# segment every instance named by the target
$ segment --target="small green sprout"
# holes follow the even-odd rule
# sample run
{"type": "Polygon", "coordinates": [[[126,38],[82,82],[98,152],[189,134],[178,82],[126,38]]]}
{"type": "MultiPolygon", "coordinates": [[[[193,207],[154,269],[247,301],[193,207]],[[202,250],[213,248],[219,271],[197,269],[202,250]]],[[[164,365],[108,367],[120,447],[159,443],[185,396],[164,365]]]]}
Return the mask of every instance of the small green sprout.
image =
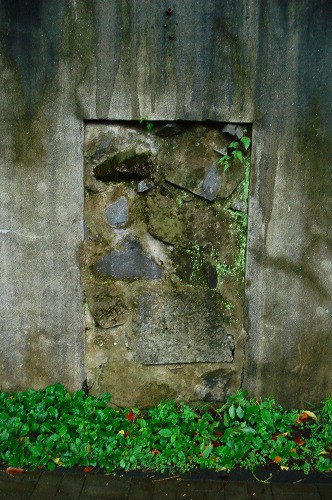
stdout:
{"type": "MultiPolygon", "coordinates": [[[[240,142],[236,141],[231,142],[227,148],[232,149],[231,154],[234,159],[238,159],[242,164],[243,158],[243,154],[241,150],[239,148],[241,144],[242,144],[246,151],[249,149],[251,143],[251,139],[250,138],[246,136],[247,131],[246,127],[243,131],[243,136],[240,140],[240,142]]],[[[224,167],[224,171],[226,171],[230,166],[231,155],[225,154],[219,159],[218,164],[223,165],[224,167]]]]}
{"type": "Polygon", "coordinates": [[[154,126],[155,125],[151,122],[147,120],[149,119],[146,117],[141,117],[140,120],[140,124],[144,124],[145,122],[146,126],[147,129],[149,133],[150,132],[151,132],[154,126]]]}

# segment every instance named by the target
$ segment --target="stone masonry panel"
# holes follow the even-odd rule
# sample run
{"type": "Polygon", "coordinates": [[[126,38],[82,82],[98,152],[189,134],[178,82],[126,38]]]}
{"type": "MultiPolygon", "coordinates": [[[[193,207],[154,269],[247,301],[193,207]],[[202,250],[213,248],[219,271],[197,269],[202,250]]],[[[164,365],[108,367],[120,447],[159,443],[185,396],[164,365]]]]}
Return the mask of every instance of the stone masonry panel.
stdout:
{"type": "Polygon", "coordinates": [[[132,404],[143,405],[145,400],[141,389],[142,379],[153,387],[154,397],[172,397],[181,378],[186,381],[181,399],[223,398],[229,385],[241,375],[237,353],[241,351],[239,340],[243,334],[243,310],[244,264],[246,239],[249,156],[243,148],[243,160],[232,158],[228,169],[219,163],[221,158],[231,154],[230,143],[238,141],[244,128],[236,124],[157,123],[148,131],[145,124],[87,124],[85,138],[85,240],[81,250],[81,271],[85,294],[86,338],[86,362],[89,388],[96,393],[110,391],[117,402],[121,402],[128,383],[132,385],[132,404]]]}

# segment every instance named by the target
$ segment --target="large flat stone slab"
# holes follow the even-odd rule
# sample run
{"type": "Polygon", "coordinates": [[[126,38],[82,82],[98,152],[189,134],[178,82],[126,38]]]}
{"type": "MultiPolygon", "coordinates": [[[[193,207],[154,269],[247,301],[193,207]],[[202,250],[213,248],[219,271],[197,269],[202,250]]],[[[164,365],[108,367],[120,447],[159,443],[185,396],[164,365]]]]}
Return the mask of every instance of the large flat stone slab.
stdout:
{"type": "Polygon", "coordinates": [[[217,197],[226,198],[234,191],[244,177],[245,169],[244,165],[237,161],[232,162],[232,167],[226,172],[222,166],[218,165],[218,161],[227,151],[228,142],[221,130],[198,126],[192,126],[181,134],[170,139],[170,145],[163,150],[161,155],[161,163],[165,169],[165,179],[169,182],[193,193],[210,201],[214,201],[217,197]]]}
{"type": "Polygon", "coordinates": [[[233,358],[233,351],[234,347],[233,338],[226,331],[222,321],[222,312],[220,300],[217,295],[210,291],[188,289],[188,291],[160,292],[142,290],[138,298],[136,331],[137,339],[135,361],[145,364],[161,364],[207,362],[231,362],[233,358]]]}

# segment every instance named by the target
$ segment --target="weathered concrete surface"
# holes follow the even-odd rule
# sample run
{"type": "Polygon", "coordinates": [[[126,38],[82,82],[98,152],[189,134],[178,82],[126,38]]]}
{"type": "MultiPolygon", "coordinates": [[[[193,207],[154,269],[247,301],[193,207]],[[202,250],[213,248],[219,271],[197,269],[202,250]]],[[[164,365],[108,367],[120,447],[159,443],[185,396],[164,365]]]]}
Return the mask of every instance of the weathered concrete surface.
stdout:
{"type": "Polygon", "coordinates": [[[332,6],[330,2],[316,1],[312,2],[287,2],[282,5],[272,2],[263,7],[261,21],[268,16],[273,16],[274,24],[259,32],[260,45],[264,53],[265,67],[264,75],[256,85],[256,94],[260,102],[255,119],[253,142],[251,190],[249,213],[247,272],[247,295],[249,340],[247,344],[247,365],[244,383],[251,393],[258,395],[274,394],[279,401],[293,405],[297,402],[318,401],[332,391],[331,358],[332,354],[331,259],[331,217],[332,201],[331,176],[332,132],[330,92],[332,83],[332,71],[328,62],[332,55],[332,6]],[[282,39],[283,48],[277,46],[282,39]]]}
{"type": "Polygon", "coordinates": [[[1,384],[7,388],[39,386],[58,380],[72,389],[79,387],[84,379],[81,295],[75,252],[83,236],[82,140],[84,119],[137,119],[146,115],[152,120],[209,120],[254,123],[247,279],[248,342],[246,348],[247,368],[244,372],[244,385],[258,397],[273,393],[280,402],[296,405],[308,400],[315,401],[331,391],[331,295],[330,291],[331,233],[331,99],[331,4],[330,0],[205,1],[173,0],[173,16],[166,16],[164,2],[117,0],[110,2],[81,0],[44,2],[40,0],[0,0],[1,121],[0,126],[1,229],[11,231],[1,233],[1,384]]]}
{"type": "Polygon", "coordinates": [[[57,381],[63,381],[71,389],[80,387],[84,378],[82,333],[83,319],[81,304],[82,297],[79,270],[76,258],[77,243],[82,239],[82,144],[83,122],[76,116],[74,100],[69,97],[72,93],[72,79],[69,61],[58,61],[64,8],[54,5],[48,13],[39,1],[35,3],[36,12],[29,12],[28,2],[1,2],[1,15],[2,49],[0,55],[1,78],[0,123],[1,159],[1,207],[0,211],[1,281],[0,329],[1,333],[0,374],[2,389],[12,389],[34,387],[38,388],[57,381]]]}

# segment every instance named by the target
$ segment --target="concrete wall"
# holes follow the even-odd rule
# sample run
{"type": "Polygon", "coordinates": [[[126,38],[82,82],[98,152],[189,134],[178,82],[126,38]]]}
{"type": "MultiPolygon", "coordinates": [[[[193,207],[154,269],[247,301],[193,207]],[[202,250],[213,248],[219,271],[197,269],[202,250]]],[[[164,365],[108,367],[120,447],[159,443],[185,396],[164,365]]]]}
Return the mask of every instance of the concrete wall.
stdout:
{"type": "Polygon", "coordinates": [[[154,120],[207,120],[253,123],[252,170],[249,215],[249,236],[246,278],[247,320],[246,368],[243,373],[243,386],[258,397],[273,393],[280,402],[291,404],[318,400],[331,390],[331,276],[332,272],[331,253],[331,58],[332,3],[328,0],[195,0],[152,1],[108,0],[0,0],[0,89],[1,193],[0,202],[1,292],[0,319],[2,340],[0,370],[2,387],[7,389],[39,387],[59,380],[72,390],[81,386],[85,376],[81,284],[76,252],[83,237],[83,142],[84,120],[138,120],[142,115],[154,120]],[[169,7],[174,8],[171,15],[165,14],[169,7]]]}

